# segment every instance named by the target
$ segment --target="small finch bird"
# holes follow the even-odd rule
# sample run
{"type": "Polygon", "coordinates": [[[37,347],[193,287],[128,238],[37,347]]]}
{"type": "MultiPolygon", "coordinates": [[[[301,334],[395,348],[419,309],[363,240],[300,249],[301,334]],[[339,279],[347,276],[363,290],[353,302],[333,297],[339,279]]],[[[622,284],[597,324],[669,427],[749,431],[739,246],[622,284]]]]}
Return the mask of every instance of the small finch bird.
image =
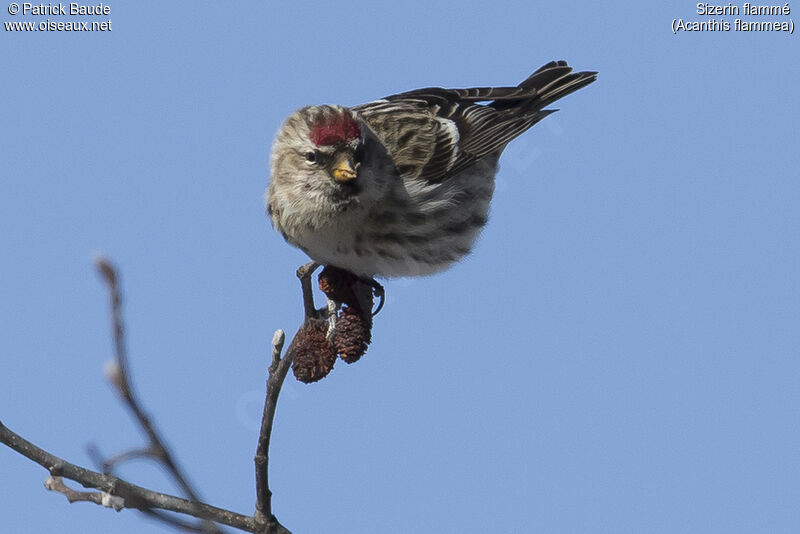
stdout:
{"type": "Polygon", "coordinates": [[[271,178],[267,193],[267,210],[273,225],[289,243],[302,249],[316,262],[344,269],[365,278],[427,275],[441,271],[469,253],[487,217],[500,155],[508,143],[554,111],[543,107],[595,81],[597,72],[573,72],[565,61],[554,61],[543,66],[515,87],[453,89],[429,88],[410,91],[350,108],[334,105],[309,106],[295,111],[284,122],[272,147],[271,178]]]}

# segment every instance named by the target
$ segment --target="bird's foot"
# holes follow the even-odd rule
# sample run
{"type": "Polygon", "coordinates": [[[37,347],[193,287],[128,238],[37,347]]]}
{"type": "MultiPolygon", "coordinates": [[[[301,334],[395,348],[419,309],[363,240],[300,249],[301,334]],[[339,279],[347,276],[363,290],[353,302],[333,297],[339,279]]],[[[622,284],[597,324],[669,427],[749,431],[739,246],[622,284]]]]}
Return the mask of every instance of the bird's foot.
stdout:
{"type": "Polygon", "coordinates": [[[385,290],[383,286],[373,278],[364,281],[371,286],[374,297],[378,297],[379,301],[377,308],[371,313],[373,317],[379,313],[383,307],[385,302],[385,290]]]}

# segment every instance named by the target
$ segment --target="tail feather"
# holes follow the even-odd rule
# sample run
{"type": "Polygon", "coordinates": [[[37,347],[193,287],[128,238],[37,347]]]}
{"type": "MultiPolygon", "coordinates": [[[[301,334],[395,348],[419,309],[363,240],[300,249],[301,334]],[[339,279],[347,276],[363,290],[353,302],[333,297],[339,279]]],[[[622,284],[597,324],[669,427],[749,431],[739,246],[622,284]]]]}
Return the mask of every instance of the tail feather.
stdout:
{"type": "Polygon", "coordinates": [[[552,61],[538,69],[518,85],[519,88],[526,90],[533,90],[537,91],[541,88],[550,84],[554,81],[559,79],[571,73],[574,70],[568,65],[566,61],[552,61]]]}
{"type": "Polygon", "coordinates": [[[567,95],[572,93],[590,84],[596,80],[597,72],[587,72],[570,73],[558,79],[554,80],[549,84],[539,88],[536,100],[537,107],[540,109],[567,95]]]}
{"type": "Polygon", "coordinates": [[[516,87],[517,93],[511,98],[499,99],[489,104],[499,111],[510,111],[514,113],[531,114],[536,113],[557,100],[595,81],[598,72],[586,71],[575,73],[565,60],[549,62],[538,69],[516,87]]]}

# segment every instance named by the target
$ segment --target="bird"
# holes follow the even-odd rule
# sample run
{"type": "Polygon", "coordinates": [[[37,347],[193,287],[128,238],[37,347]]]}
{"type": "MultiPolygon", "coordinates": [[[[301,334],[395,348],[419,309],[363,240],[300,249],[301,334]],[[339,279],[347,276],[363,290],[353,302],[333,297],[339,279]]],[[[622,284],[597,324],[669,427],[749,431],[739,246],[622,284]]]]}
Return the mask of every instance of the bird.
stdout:
{"type": "Polygon", "coordinates": [[[270,178],[265,196],[268,215],[274,227],[287,242],[305,252],[314,262],[348,271],[366,280],[430,275],[445,270],[469,254],[488,216],[500,156],[508,143],[556,110],[544,108],[553,102],[596,81],[597,71],[576,72],[563,60],[545,64],[516,86],[451,89],[432,87],[403,92],[357,106],[317,105],[300,108],[285,119],[275,138],[270,155],[270,178]]]}

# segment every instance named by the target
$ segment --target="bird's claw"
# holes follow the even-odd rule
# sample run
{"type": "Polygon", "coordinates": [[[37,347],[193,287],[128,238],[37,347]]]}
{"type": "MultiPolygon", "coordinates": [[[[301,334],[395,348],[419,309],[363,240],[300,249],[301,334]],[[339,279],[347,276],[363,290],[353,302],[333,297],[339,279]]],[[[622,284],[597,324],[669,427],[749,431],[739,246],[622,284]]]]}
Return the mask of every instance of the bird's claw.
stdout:
{"type": "Polygon", "coordinates": [[[373,318],[379,313],[383,307],[385,302],[385,290],[383,286],[375,280],[371,279],[368,283],[371,285],[373,293],[375,297],[379,298],[379,302],[377,307],[372,313],[373,318]]]}

